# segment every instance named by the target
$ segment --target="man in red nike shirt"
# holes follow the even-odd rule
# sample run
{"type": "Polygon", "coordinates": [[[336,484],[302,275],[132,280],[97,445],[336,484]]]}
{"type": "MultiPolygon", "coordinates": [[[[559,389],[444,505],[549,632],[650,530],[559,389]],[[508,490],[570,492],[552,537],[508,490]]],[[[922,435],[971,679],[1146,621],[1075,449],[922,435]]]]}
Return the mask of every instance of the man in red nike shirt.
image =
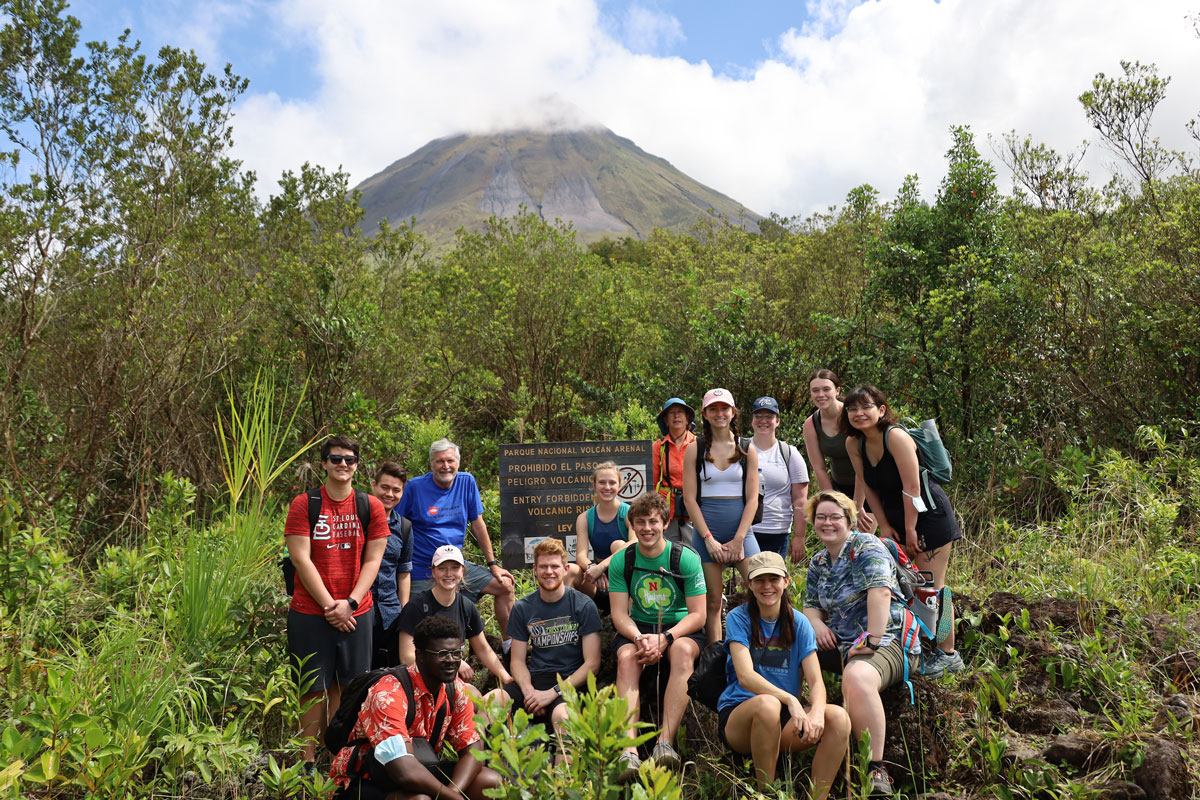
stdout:
{"type": "Polygon", "coordinates": [[[386,512],[378,499],[367,494],[369,523],[364,526],[358,515],[358,502],[352,481],[358,465],[359,446],[357,440],[335,435],[322,444],[321,463],[327,478],[321,490],[321,513],[310,529],[308,493],[301,494],[292,501],[285,526],[285,540],[297,577],[288,616],[288,650],[300,685],[308,676],[314,679],[308,691],[301,696],[301,705],[316,700],[302,716],[303,733],[308,739],[302,748],[305,761],[311,764],[315,753],[315,741],[321,738],[340,701],[340,686],[370,668],[372,649],[372,597],[370,590],[378,571],[390,533],[386,512]]]}

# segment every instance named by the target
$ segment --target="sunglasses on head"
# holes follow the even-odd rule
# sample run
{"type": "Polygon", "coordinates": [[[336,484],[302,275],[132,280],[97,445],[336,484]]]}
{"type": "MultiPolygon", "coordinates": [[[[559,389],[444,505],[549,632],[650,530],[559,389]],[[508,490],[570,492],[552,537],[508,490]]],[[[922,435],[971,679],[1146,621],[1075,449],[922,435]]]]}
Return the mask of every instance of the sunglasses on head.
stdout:
{"type": "Polygon", "coordinates": [[[336,455],[330,454],[326,458],[331,464],[338,465],[345,463],[348,465],[354,465],[359,461],[358,457],[353,455],[336,455]]]}

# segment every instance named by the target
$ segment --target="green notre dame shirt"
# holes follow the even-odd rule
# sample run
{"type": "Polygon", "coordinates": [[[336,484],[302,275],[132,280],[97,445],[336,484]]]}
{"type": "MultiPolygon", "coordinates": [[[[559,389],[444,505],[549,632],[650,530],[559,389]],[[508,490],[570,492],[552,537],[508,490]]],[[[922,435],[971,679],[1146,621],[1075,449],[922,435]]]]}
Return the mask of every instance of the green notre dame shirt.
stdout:
{"type": "Polygon", "coordinates": [[[672,625],[687,615],[686,598],[706,594],[706,586],[699,557],[692,549],[684,547],[681,554],[680,565],[685,596],[680,594],[678,581],[669,575],[670,565],[670,548],[682,546],[669,542],[657,558],[648,559],[640,553],[636,543],[612,557],[608,567],[609,591],[629,594],[632,598],[631,613],[632,620],[653,624],[657,622],[661,611],[663,625],[672,625]],[[636,553],[635,567],[632,579],[632,588],[625,584],[625,559],[636,553]]]}

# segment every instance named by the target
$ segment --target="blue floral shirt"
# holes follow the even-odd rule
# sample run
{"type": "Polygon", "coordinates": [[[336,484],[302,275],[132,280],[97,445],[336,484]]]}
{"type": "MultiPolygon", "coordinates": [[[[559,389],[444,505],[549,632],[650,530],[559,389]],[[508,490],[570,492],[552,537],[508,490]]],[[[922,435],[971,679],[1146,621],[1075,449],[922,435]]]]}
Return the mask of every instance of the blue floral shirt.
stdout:
{"type": "MultiPolygon", "coordinates": [[[[892,592],[889,618],[881,646],[889,644],[904,631],[908,611],[898,598],[899,588],[894,560],[875,535],[852,530],[841,553],[834,560],[824,547],[811,559],[807,574],[807,586],[804,607],[822,610],[827,616],[826,623],[838,640],[838,647],[844,659],[853,642],[867,630],[867,593],[869,589],[887,586],[892,592]]],[[[914,636],[909,651],[914,654],[920,653],[919,636],[914,636]]]]}

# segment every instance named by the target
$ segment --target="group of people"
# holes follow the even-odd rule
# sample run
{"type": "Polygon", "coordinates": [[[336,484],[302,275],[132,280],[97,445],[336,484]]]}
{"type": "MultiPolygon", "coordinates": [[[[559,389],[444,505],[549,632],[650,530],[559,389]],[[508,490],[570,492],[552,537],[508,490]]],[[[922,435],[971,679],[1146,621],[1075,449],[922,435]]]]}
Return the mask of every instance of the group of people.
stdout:
{"type": "MultiPolygon", "coordinates": [[[[739,436],[738,407],[728,390],[714,388],[703,395],[698,436],[695,411],[679,397],[666,401],[657,419],[663,436],[653,444],[653,489],[627,505],[619,499],[620,469],[611,461],[594,467],[594,505],[577,518],[577,556],[573,564],[558,539],[541,540],[533,551],[534,593],[516,601],[512,576],[494,558],[477,485],[470,473],[460,472],[458,447],[444,439],[430,447],[430,472],[405,484],[404,470],[389,461],[378,468],[369,497],[351,487],[359,445],[343,436],[326,440],[321,452],[326,478],[315,515],[313,492],[293,500],[284,534],[298,578],[288,620],[288,650],[307,691],[306,733],[317,738],[339,704],[339,685],[372,666],[406,665],[411,690],[386,677],[371,688],[355,726],[356,747],[345,747],[334,759],[332,775],[347,797],[479,797],[500,778],[472,757],[438,765],[411,758],[414,740],[432,735],[435,753],[446,740],[462,754],[481,745],[472,720],[475,700],[462,682],[473,678],[461,650],[466,643],[501,684],[488,699],[524,709],[554,732],[566,717],[561,681],[580,688],[599,667],[601,617],[594,598],[605,596],[612,620],[617,692],[628,704],[631,727],[640,719],[642,672],[656,664],[665,683],[653,760],[670,768],[681,763],[674,741],[689,701],[688,681],[705,644],[724,642],[727,685],[718,702],[720,738],[732,751],[751,757],[759,781],[773,782],[779,754],[814,747],[813,797],[826,797],[851,736],[870,732],[872,790],[891,794],[891,782],[882,758],[886,722],[879,693],[919,669],[931,677],[963,668],[953,640],[953,610],[945,580],[951,544],[962,536],[943,489],[922,469],[922,455],[877,388],[860,386],[842,398],[837,375],[820,369],[808,383],[816,410],[803,424],[804,445],[819,488],[810,498],[808,468],[798,448],[776,439],[781,410],[774,398],[760,397],[751,408],[752,437],[739,436]],[[874,532],[894,540],[933,581],[940,614],[932,652],[923,650],[913,617],[900,594],[895,559],[874,532]],[[476,598],[492,593],[508,666],[485,640],[476,598]],[[802,603],[795,604],[787,560],[802,563],[809,529],[823,545],[809,560],[802,603]],[[736,567],[749,598],[722,618],[725,568],[736,567]],[[827,703],[821,669],[841,674],[844,708],[827,703]],[[467,528],[476,538],[487,565],[470,564],[461,555],[467,528]]],[[[641,763],[636,747],[618,756],[625,777],[633,777],[641,763]]]]}

